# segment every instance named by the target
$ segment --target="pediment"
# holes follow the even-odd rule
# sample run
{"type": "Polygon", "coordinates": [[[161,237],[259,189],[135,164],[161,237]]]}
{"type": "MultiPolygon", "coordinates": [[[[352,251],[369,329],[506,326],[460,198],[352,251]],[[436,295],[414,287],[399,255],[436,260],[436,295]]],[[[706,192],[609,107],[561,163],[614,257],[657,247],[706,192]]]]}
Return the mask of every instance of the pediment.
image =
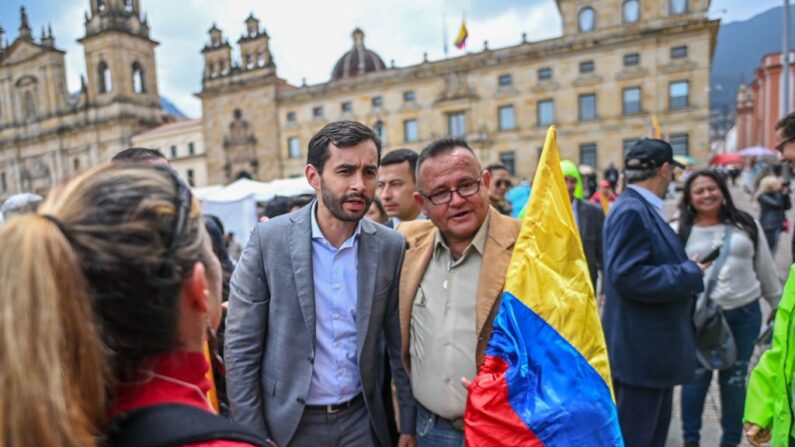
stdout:
{"type": "Polygon", "coordinates": [[[0,58],[0,66],[10,66],[33,58],[52,50],[22,39],[17,39],[14,43],[7,48],[0,58]]]}

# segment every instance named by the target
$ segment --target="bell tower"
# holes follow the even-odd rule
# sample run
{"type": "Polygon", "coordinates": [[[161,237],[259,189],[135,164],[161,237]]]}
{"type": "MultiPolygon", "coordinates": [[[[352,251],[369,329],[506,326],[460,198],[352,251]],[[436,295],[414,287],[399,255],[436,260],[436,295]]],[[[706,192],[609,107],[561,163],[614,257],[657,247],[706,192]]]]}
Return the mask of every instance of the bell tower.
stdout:
{"type": "Polygon", "coordinates": [[[158,43],[149,37],[150,29],[146,16],[141,16],[139,0],[90,0],[90,11],[85,14],[86,35],[78,41],[84,46],[88,82],[87,89],[89,105],[102,106],[114,103],[130,104],[159,112],[160,106],[154,51],[158,43]]]}

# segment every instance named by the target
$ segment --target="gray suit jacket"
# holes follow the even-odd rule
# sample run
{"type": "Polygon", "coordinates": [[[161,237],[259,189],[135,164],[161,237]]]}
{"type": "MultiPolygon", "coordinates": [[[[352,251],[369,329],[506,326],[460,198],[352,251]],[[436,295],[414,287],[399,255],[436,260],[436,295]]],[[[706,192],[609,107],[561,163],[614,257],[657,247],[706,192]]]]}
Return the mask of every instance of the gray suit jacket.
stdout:
{"type": "Polygon", "coordinates": [[[586,202],[583,200],[579,199],[575,202],[577,207],[577,223],[581,238],[586,259],[595,293],[600,293],[596,290],[597,284],[598,273],[603,272],[602,251],[602,232],[605,218],[604,213],[600,207],[586,202]]]}
{"type": "MultiPolygon", "coordinates": [[[[231,289],[225,336],[225,359],[227,367],[227,388],[233,419],[267,435],[281,446],[287,445],[295,433],[303,412],[312,377],[316,339],[316,319],[328,316],[316,316],[312,261],[310,204],[297,212],[282,216],[256,226],[231,278],[231,289]]],[[[356,307],[357,353],[363,395],[373,429],[383,446],[391,445],[385,407],[392,402],[383,402],[382,395],[385,344],[396,386],[400,410],[401,433],[414,434],[416,408],[407,375],[400,361],[401,339],[398,310],[398,289],[405,242],[397,232],[362,218],[358,254],[358,302],[356,307]]]]}

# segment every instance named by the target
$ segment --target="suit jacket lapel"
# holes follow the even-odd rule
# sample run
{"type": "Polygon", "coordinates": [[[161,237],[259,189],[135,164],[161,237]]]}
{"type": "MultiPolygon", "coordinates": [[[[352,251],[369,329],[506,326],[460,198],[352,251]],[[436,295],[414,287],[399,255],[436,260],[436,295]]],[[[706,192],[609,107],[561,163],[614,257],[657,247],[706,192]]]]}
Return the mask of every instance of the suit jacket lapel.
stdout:
{"type": "Polygon", "coordinates": [[[505,276],[511,257],[514,241],[511,229],[506,227],[504,219],[497,211],[490,208],[490,219],[488,235],[482,260],[482,264],[476,297],[476,334],[480,335],[495,303],[500,297],[504,286],[505,276]]]}
{"type": "Polygon", "coordinates": [[[413,303],[422,279],[433,254],[434,240],[437,229],[427,232],[424,236],[407,240],[407,247],[401,272],[399,291],[400,295],[399,306],[401,333],[403,343],[402,352],[406,370],[410,368],[407,355],[410,333],[410,322],[413,303]]]}
{"type": "Polygon", "coordinates": [[[314,282],[312,263],[311,230],[311,213],[314,206],[308,206],[291,216],[293,223],[290,232],[290,256],[295,278],[296,293],[312,346],[314,352],[316,340],[316,326],[314,282]]]}
{"type": "Polygon", "coordinates": [[[377,230],[376,226],[362,219],[362,229],[360,234],[358,252],[357,293],[356,318],[357,344],[357,358],[360,356],[364,341],[367,335],[374,297],[378,267],[378,258],[381,251],[379,241],[375,236],[377,230]]]}

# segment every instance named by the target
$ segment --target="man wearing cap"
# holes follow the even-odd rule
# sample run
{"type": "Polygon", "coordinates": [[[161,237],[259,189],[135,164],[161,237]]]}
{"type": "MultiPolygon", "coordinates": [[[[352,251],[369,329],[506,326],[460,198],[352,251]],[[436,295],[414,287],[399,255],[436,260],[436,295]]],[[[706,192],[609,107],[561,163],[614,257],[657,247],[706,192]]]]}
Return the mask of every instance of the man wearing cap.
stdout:
{"type": "Polygon", "coordinates": [[[626,447],[664,447],[671,416],[673,386],[688,382],[695,370],[695,338],[692,317],[695,295],[703,290],[703,271],[707,266],[688,259],[681,242],[664,218],[662,198],[672,178],[674,167],[684,167],[674,160],[671,146],[662,140],[644,139],[632,146],[626,156],[625,169],[628,188],[615,204],[605,222],[604,235],[605,288],[606,299],[603,315],[603,323],[611,366],[618,412],[626,447]]]}

